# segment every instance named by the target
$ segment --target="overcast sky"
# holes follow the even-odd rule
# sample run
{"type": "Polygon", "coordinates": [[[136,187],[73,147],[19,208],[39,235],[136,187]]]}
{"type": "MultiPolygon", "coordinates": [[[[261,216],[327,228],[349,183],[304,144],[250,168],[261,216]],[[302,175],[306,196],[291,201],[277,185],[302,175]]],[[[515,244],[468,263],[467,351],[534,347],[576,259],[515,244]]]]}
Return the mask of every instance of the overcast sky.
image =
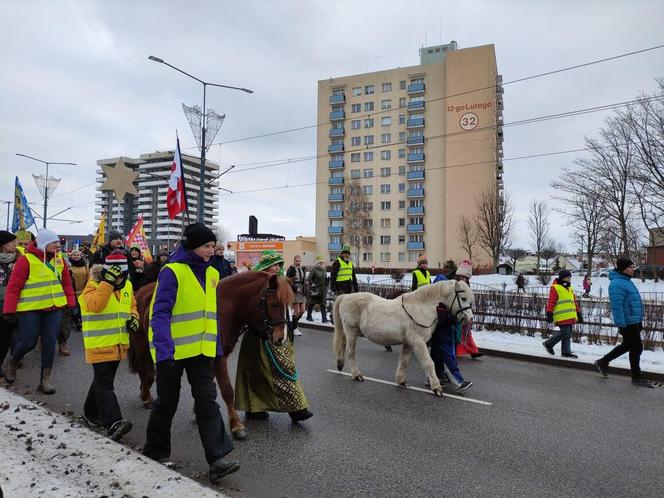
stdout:
{"type": "MultiPolygon", "coordinates": [[[[184,149],[196,146],[180,104],[202,104],[201,86],[170,69],[146,59],[151,53],[205,80],[254,89],[254,95],[213,88],[208,91],[208,106],[227,117],[215,142],[221,142],[315,124],[317,79],[419,64],[418,47],[456,40],[460,48],[495,43],[499,71],[506,81],[663,44],[664,1],[600,1],[343,1],[78,1],[0,0],[0,200],[12,200],[14,175],[19,176],[29,201],[41,212],[41,198],[30,174],[44,174],[43,165],[14,156],[18,152],[52,161],[76,162],[78,166],[53,166],[50,173],[62,179],[49,205],[50,214],[71,207],[62,217],[82,223],[50,222],[49,227],[61,233],[91,233],[94,228],[94,182],[97,159],[122,155],[136,157],[142,153],[174,148],[176,128],[184,149]]],[[[208,158],[226,165],[237,164],[235,172],[224,175],[222,185],[235,193],[220,196],[220,221],[233,235],[246,232],[249,214],[258,216],[260,231],[293,236],[315,234],[315,185],[244,194],[247,190],[315,182],[315,160],[242,172],[251,163],[316,155],[315,131],[311,129],[211,147],[208,158]]],[[[664,77],[664,49],[575,70],[505,86],[505,122],[631,100],[641,91],[654,91],[656,77],[664,77]]],[[[584,135],[592,136],[609,113],[605,112],[505,128],[504,158],[581,148],[584,135]]],[[[527,160],[505,161],[505,187],[516,202],[520,245],[530,246],[525,222],[530,201],[552,196],[550,182],[579,155],[569,154],[527,160]]],[[[552,220],[553,236],[562,243],[568,235],[564,221],[552,220]]],[[[0,225],[4,229],[6,205],[1,205],[0,225]]]]}

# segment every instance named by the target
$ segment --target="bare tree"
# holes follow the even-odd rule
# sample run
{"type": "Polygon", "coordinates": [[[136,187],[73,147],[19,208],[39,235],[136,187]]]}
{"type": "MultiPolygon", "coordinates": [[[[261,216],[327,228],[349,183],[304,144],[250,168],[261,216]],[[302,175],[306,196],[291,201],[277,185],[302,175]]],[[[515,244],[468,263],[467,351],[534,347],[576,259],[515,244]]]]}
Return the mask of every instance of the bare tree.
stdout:
{"type": "Polygon", "coordinates": [[[532,246],[537,258],[537,263],[536,272],[538,275],[541,264],[542,251],[549,237],[550,228],[549,219],[550,210],[545,200],[534,200],[530,206],[529,216],[527,221],[528,227],[532,242],[532,246]]]}
{"type": "Polygon", "coordinates": [[[547,239],[541,251],[541,256],[544,261],[545,268],[545,272],[548,276],[550,269],[551,263],[554,258],[559,255],[559,250],[554,240],[550,239],[547,239]]]}
{"type": "Polygon", "coordinates": [[[343,212],[344,216],[344,228],[343,239],[345,243],[349,244],[354,255],[354,259],[359,265],[360,257],[360,253],[362,249],[368,249],[372,247],[374,231],[373,230],[373,223],[369,209],[370,197],[362,192],[362,186],[358,179],[349,179],[344,186],[343,212]]]}
{"type": "Polygon", "coordinates": [[[474,224],[472,218],[464,214],[459,217],[457,228],[457,235],[458,241],[462,248],[465,252],[469,260],[473,260],[474,251],[478,241],[478,235],[474,224]]]}
{"type": "Polygon", "coordinates": [[[502,194],[490,187],[480,194],[476,202],[475,226],[478,236],[478,243],[492,259],[493,271],[497,271],[498,262],[501,252],[512,244],[515,226],[514,207],[508,194],[502,194]]]}
{"type": "Polygon", "coordinates": [[[520,248],[509,248],[503,252],[510,258],[513,271],[516,273],[516,266],[518,261],[528,255],[528,251],[524,249],[520,248]]]}

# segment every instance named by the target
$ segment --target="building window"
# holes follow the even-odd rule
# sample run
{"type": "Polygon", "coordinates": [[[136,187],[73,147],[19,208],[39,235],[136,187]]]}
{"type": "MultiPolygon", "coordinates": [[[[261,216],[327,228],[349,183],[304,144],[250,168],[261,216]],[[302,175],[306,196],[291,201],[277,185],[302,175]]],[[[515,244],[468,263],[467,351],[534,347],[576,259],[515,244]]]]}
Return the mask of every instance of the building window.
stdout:
{"type": "Polygon", "coordinates": [[[360,129],[361,127],[361,120],[352,120],[351,123],[351,129],[360,129]]]}
{"type": "Polygon", "coordinates": [[[381,209],[382,211],[386,211],[391,210],[391,201],[382,201],[381,204],[381,209]]]}
{"type": "Polygon", "coordinates": [[[351,153],[351,162],[359,162],[361,159],[361,154],[359,153],[351,153]]]}
{"type": "Polygon", "coordinates": [[[391,260],[391,254],[388,252],[381,252],[380,255],[380,261],[383,262],[390,262],[391,260]]]}
{"type": "Polygon", "coordinates": [[[391,188],[390,184],[381,184],[380,186],[380,190],[382,194],[385,194],[390,193],[391,189],[391,188]]]}
{"type": "Polygon", "coordinates": [[[410,149],[410,153],[415,154],[423,154],[424,152],[424,147],[420,146],[418,147],[413,147],[410,149]]]}
{"type": "Polygon", "coordinates": [[[424,134],[423,130],[420,129],[411,131],[408,133],[408,137],[413,138],[423,136],[424,134]]]}
{"type": "Polygon", "coordinates": [[[399,235],[398,238],[398,243],[401,244],[405,244],[405,235],[399,235]]]}
{"type": "Polygon", "coordinates": [[[413,84],[422,84],[424,83],[424,79],[421,77],[417,78],[414,78],[410,80],[410,83],[413,84]]]}
{"type": "Polygon", "coordinates": [[[406,157],[405,149],[398,149],[398,158],[400,158],[401,159],[406,157]]]}
{"type": "Polygon", "coordinates": [[[360,146],[361,144],[361,137],[352,137],[351,140],[351,145],[354,146],[360,146]]]}
{"type": "Polygon", "coordinates": [[[411,207],[420,207],[424,206],[423,199],[416,199],[414,200],[410,200],[409,205],[411,207]]]}
{"type": "Polygon", "coordinates": [[[364,178],[372,178],[373,176],[373,168],[367,168],[363,170],[363,174],[364,178]]]}
{"type": "Polygon", "coordinates": [[[330,189],[330,193],[335,194],[342,194],[343,192],[343,188],[341,187],[333,187],[330,189]]]}
{"type": "Polygon", "coordinates": [[[398,208],[401,209],[405,209],[405,200],[399,200],[398,203],[398,208]]]}
{"type": "Polygon", "coordinates": [[[411,164],[413,165],[409,165],[409,172],[422,171],[424,170],[424,165],[422,164],[411,164]]]}
{"type": "Polygon", "coordinates": [[[398,192],[400,193],[404,193],[406,191],[405,184],[406,183],[399,183],[398,186],[398,192]]]}
{"type": "Polygon", "coordinates": [[[401,142],[405,142],[406,140],[406,132],[399,132],[399,141],[401,142]]]}
{"type": "Polygon", "coordinates": [[[343,210],[343,204],[339,203],[330,203],[330,210],[343,210]]]}
{"type": "Polygon", "coordinates": [[[365,88],[365,94],[369,95],[370,94],[374,94],[374,85],[366,85],[365,88]]]}
{"type": "Polygon", "coordinates": [[[398,226],[400,227],[404,227],[405,225],[405,218],[399,218],[398,221],[398,226]]]}
{"type": "Polygon", "coordinates": [[[366,162],[373,161],[374,157],[374,152],[372,151],[366,151],[368,152],[364,152],[364,161],[366,162]]]}
{"type": "Polygon", "coordinates": [[[390,160],[391,158],[391,151],[389,150],[383,150],[385,151],[381,151],[381,160],[390,160]]]}
{"type": "Polygon", "coordinates": [[[391,134],[389,133],[385,133],[381,135],[381,143],[390,143],[391,141],[391,134]]]}
{"type": "Polygon", "coordinates": [[[390,82],[388,83],[383,83],[382,86],[382,91],[385,92],[391,92],[392,90],[392,83],[390,82]]]}
{"type": "Polygon", "coordinates": [[[380,244],[383,245],[389,245],[391,242],[391,236],[387,235],[384,235],[380,236],[380,244]]]}
{"type": "Polygon", "coordinates": [[[402,80],[399,82],[400,90],[405,90],[406,88],[406,81],[404,80],[402,80]]]}
{"type": "Polygon", "coordinates": [[[400,98],[399,99],[399,108],[403,108],[406,107],[406,98],[404,97],[400,98]]]}
{"type": "Polygon", "coordinates": [[[363,195],[364,194],[370,195],[373,194],[373,186],[371,185],[364,185],[362,188],[363,195]]]}
{"type": "Polygon", "coordinates": [[[406,119],[405,115],[399,115],[399,124],[405,124],[406,120],[406,119]]]}
{"type": "Polygon", "coordinates": [[[371,219],[364,219],[363,222],[363,227],[368,228],[372,228],[373,226],[373,220],[371,219]]]}
{"type": "Polygon", "coordinates": [[[367,135],[369,136],[364,136],[364,144],[366,145],[370,145],[374,144],[374,136],[372,135],[367,135]]]}
{"type": "Polygon", "coordinates": [[[361,172],[358,168],[357,170],[351,170],[351,179],[359,179],[361,176],[361,172]]]}
{"type": "Polygon", "coordinates": [[[420,234],[421,235],[410,235],[408,240],[410,241],[408,242],[423,242],[424,240],[424,236],[420,234]]]}
{"type": "Polygon", "coordinates": [[[392,106],[391,101],[392,103],[391,99],[381,100],[381,109],[385,110],[390,109],[391,109],[392,106]]]}
{"type": "Polygon", "coordinates": [[[374,119],[372,118],[368,118],[364,120],[364,128],[372,128],[374,125],[374,119]]]}
{"type": "Polygon", "coordinates": [[[392,120],[391,117],[392,116],[385,116],[381,118],[381,125],[383,126],[387,126],[391,125],[392,120]]]}
{"type": "Polygon", "coordinates": [[[417,97],[412,97],[409,102],[417,102],[424,101],[424,96],[415,96],[417,97]]]}
{"type": "Polygon", "coordinates": [[[391,227],[390,218],[381,218],[381,228],[389,228],[391,227]]]}
{"type": "Polygon", "coordinates": [[[398,168],[398,175],[401,176],[405,176],[406,174],[406,166],[404,165],[400,165],[398,168]]]}
{"type": "Polygon", "coordinates": [[[389,167],[384,167],[382,168],[381,169],[381,177],[389,177],[391,174],[391,168],[389,167]]]}
{"type": "Polygon", "coordinates": [[[362,206],[363,211],[368,212],[373,211],[373,202],[364,202],[363,201],[362,206]]]}
{"type": "Polygon", "coordinates": [[[423,182],[412,182],[409,184],[409,188],[414,189],[424,189],[423,182]]]}
{"type": "Polygon", "coordinates": [[[424,118],[424,114],[422,113],[414,113],[410,115],[411,120],[412,119],[422,119],[424,118]]]}
{"type": "Polygon", "coordinates": [[[355,104],[352,104],[352,113],[354,113],[361,112],[361,104],[359,103],[355,104]]]}
{"type": "Polygon", "coordinates": [[[411,217],[409,220],[410,224],[423,224],[423,217],[411,217]]]}
{"type": "Polygon", "coordinates": [[[341,237],[339,236],[330,236],[330,242],[333,243],[341,243],[341,237]]]}
{"type": "Polygon", "coordinates": [[[335,154],[331,155],[331,160],[334,161],[338,161],[343,160],[344,156],[343,154],[335,154]]]}
{"type": "Polygon", "coordinates": [[[343,171],[334,171],[332,172],[331,173],[331,177],[334,178],[341,178],[344,176],[343,171]]]}
{"type": "Polygon", "coordinates": [[[398,255],[398,261],[401,262],[405,262],[405,253],[403,252],[399,252],[398,255]]]}
{"type": "Polygon", "coordinates": [[[364,110],[367,111],[373,111],[374,109],[374,102],[372,101],[370,102],[365,102],[364,110]]]}
{"type": "Polygon", "coordinates": [[[371,262],[373,256],[371,252],[367,252],[369,253],[364,253],[362,254],[363,258],[363,261],[367,262],[371,262]]]}
{"type": "Polygon", "coordinates": [[[362,88],[360,87],[356,87],[352,88],[352,95],[354,96],[358,96],[362,95],[362,88]]]}
{"type": "Polygon", "coordinates": [[[373,236],[365,236],[361,238],[363,239],[362,240],[365,245],[373,245],[373,236]]]}

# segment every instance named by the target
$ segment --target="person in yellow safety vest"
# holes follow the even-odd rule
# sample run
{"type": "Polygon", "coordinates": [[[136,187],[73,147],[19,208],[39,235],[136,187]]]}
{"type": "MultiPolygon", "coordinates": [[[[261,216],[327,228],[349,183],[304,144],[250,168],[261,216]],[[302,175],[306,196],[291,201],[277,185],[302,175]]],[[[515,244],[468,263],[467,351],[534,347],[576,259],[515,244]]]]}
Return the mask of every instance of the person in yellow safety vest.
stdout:
{"type": "Polygon", "coordinates": [[[331,270],[331,279],[330,286],[332,291],[337,295],[358,292],[358,285],[352,261],[350,261],[350,246],[344,245],[339,256],[332,265],[331,270]]]}
{"type": "Polygon", "coordinates": [[[117,369],[121,360],[126,358],[129,345],[129,334],[138,331],[138,313],[132,285],[128,278],[128,263],[125,253],[121,251],[114,251],[106,257],[103,265],[93,265],[90,272],[90,278],[79,298],[81,312],[83,341],[85,349],[85,362],[93,366],[94,376],[83,407],[83,419],[91,426],[103,426],[112,440],[117,441],[132,429],[132,423],[122,417],[121,410],[114,389],[114,381],[117,369]]]}
{"type": "Polygon", "coordinates": [[[202,223],[195,223],[185,227],[183,240],[160,271],[150,307],[148,338],[151,354],[156,366],[157,397],[147,425],[146,441],[143,452],[146,456],[161,462],[167,461],[171,452],[170,436],[172,420],[176,412],[180,396],[180,385],[182,374],[186,371],[195,403],[196,421],[209,469],[208,475],[211,482],[216,482],[225,476],[240,469],[238,461],[225,461],[223,457],[233,450],[234,446],[225,429],[219,406],[215,400],[217,393],[213,368],[215,358],[223,355],[221,338],[218,330],[217,311],[217,285],[219,281],[219,272],[210,265],[217,239],[213,232],[202,223]]]}
{"type": "Polygon", "coordinates": [[[30,231],[24,230],[18,230],[16,233],[18,243],[16,249],[20,255],[25,254],[27,248],[30,243],[35,240],[34,236],[30,231]]]}
{"type": "Polygon", "coordinates": [[[416,289],[422,286],[427,285],[431,283],[431,275],[428,269],[428,260],[424,257],[420,257],[417,268],[412,272],[412,278],[411,291],[416,289]]]}
{"type": "Polygon", "coordinates": [[[34,348],[41,338],[41,381],[37,389],[45,394],[52,394],[56,391],[50,380],[55,352],[57,336],[60,330],[63,308],[76,306],[68,265],[60,252],[60,239],[54,232],[44,229],[38,233],[35,241],[29,244],[24,255],[17,259],[7,285],[3,310],[5,321],[9,323],[18,323],[18,330],[10,361],[5,376],[7,383],[13,383],[16,379],[18,364],[25,355],[34,348]]]}
{"type": "Polygon", "coordinates": [[[571,344],[572,330],[575,323],[583,323],[583,319],[579,303],[575,296],[573,287],[571,285],[571,272],[568,270],[561,270],[557,279],[553,282],[546,307],[546,318],[547,322],[556,324],[560,329],[543,342],[543,346],[550,355],[556,355],[553,348],[557,343],[562,341],[561,346],[562,357],[577,358],[577,356],[571,352],[571,344]]]}

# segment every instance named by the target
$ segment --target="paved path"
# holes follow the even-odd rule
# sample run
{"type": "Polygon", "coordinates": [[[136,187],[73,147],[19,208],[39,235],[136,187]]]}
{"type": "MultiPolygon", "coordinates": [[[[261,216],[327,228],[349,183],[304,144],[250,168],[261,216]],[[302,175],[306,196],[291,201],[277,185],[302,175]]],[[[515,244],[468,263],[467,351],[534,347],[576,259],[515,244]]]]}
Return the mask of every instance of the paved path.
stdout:
{"type": "MultiPolygon", "coordinates": [[[[250,439],[237,445],[232,457],[241,460],[242,470],[226,479],[222,490],[233,496],[330,496],[564,496],[663,496],[664,484],[660,476],[664,463],[664,389],[634,388],[626,377],[601,378],[597,373],[491,357],[460,362],[464,375],[476,384],[464,396],[487,404],[470,402],[449,397],[437,398],[425,391],[401,388],[378,382],[353,383],[347,376],[328,371],[334,368],[330,333],[304,329],[304,336],[297,339],[298,365],[315,417],[300,425],[291,425],[288,415],[272,414],[268,422],[249,421],[250,439]]],[[[59,393],[49,397],[33,393],[37,383],[36,354],[32,354],[19,372],[18,393],[47,402],[49,406],[79,414],[93,370],[83,363],[80,333],[71,333],[72,357],[56,359],[55,380],[59,393]]],[[[181,464],[180,472],[201,480],[206,467],[191,412],[192,402],[184,379],[183,395],[174,424],[173,458],[181,464]]],[[[136,426],[126,439],[128,445],[142,446],[148,414],[138,399],[138,380],[121,367],[116,388],[125,414],[136,426]]],[[[360,339],[357,354],[364,375],[392,383],[399,353],[385,353],[382,348],[360,339]]],[[[423,376],[415,360],[409,370],[410,385],[423,388],[423,376]]]]}

